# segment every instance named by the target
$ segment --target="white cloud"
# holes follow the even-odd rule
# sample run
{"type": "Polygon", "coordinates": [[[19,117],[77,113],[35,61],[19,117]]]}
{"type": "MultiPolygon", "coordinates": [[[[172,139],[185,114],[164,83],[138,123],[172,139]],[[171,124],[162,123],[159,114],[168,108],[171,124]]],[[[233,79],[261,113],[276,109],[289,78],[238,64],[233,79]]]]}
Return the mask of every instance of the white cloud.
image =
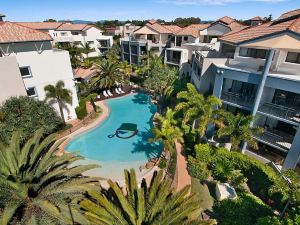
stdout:
{"type": "Polygon", "coordinates": [[[224,5],[229,3],[233,3],[252,2],[259,2],[272,3],[283,2],[288,0],[158,0],[157,2],[161,3],[179,5],[194,5],[198,4],[211,5],[224,5]]]}

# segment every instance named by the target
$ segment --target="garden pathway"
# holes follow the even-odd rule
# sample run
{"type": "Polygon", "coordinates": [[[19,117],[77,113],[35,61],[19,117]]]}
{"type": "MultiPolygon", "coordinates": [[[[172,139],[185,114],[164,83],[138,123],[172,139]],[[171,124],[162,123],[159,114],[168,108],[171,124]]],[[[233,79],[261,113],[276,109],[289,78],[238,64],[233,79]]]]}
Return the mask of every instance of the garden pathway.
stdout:
{"type": "Polygon", "coordinates": [[[182,153],[182,146],[180,143],[176,142],[175,144],[177,155],[177,166],[176,170],[177,176],[177,188],[176,186],[177,191],[182,189],[183,188],[188,185],[191,185],[191,178],[187,170],[187,162],[185,157],[182,153]]]}

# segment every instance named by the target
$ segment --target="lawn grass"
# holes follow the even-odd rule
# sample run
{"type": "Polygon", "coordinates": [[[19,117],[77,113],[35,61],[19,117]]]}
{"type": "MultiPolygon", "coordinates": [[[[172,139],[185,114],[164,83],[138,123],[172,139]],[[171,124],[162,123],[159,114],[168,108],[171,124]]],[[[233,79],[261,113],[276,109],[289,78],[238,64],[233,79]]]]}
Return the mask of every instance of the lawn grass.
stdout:
{"type": "Polygon", "coordinates": [[[214,199],[211,195],[208,187],[206,184],[202,184],[198,179],[194,178],[192,178],[191,188],[191,192],[193,193],[197,193],[199,198],[199,206],[201,207],[201,211],[205,211],[207,209],[211,211],[214,203],[214,199]]]}

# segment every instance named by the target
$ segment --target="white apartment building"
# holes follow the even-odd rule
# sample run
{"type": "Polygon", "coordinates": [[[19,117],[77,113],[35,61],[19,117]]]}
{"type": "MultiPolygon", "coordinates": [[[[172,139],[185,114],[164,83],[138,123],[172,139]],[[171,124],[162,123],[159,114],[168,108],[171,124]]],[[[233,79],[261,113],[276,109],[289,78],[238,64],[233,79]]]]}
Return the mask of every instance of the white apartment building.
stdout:
{"type": "MultiPolygon", "coordinates": [[[[51,41],[53,40],[49,34],[36,30],[11,22],[0,22],[0,104],[8,98],[14,96],[28,95],[29,96],[41,100],[45,99],[44,87],[49,84],[55,85],[60,80],[64,81],[65,87],[72,92],[72,105],[67,105],[64,109],[65,121],[77,118],[76,117],[75,109],[78,105],[78,101],[72,68],[70,63],[69,54],[67,51],[55,49],[52,48],[51,41]]],[[[57,111],[59,114],[59,109],[57,104],[52,105],[57,111]]]]}
{"type": "Polygon", "coordinates": [[[34,29],[49,33],[53,39],[53,44],[69,42],[72,43],[85,45],[87,43],[91,44],[89,46],[95,50],[89,54],[89,57],[98,56],[103,55],[103,53],[113,46],[113,37],[109,36],[103,35],[103,31],[95,26],[87,24],[73,24],[70,22],[63,22],[65,23],[59,22],[18,22],[19,25],[25,26],[34,29]]]}
{"type": "Polygon", "coordinates": [[[110,35],[115,36],[119,35],[123,38],[125,37],[129,37],[134,35],[134,31],[135,31],[141,27],[130,23],[127,23],[121,26],[106,28],[106,33],[110,35]]]}
{"type": "Polygon", "coordinates": [[[300,9],[282,14],[277,20],[271,22],[257,23],[251,26],[235,32],[230,32],[219,38],[221,44],[220,51],[213,55],[203,55],[201,51],[194,52],[191,68],[191,80],[200,92],[205,93],[212,93],[223,101],[223,108],[234,113],[241,112],[245,114],[250,114],[258,118],[253,125],[263,127],[265,131],[261,134],[259,134],[254,137],[259,143],[259,150],[254,150],[249,147],[244,148],[244,152],[267,163],[273,162],[280,168],[286,169],[291,168],[295,168],[299,162],[300,156],[300,55],[300,9]]]}

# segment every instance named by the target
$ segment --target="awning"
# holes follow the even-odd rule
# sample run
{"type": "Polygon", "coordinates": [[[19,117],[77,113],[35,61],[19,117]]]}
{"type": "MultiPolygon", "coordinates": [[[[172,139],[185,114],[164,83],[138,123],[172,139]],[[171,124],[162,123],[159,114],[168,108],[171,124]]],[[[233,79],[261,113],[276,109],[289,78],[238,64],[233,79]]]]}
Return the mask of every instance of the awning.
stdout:
{"type": "Polygon", "coordinates": [[[277,49],[281,49],[298,50],[299,52],[300,46],[300,37],[290,33],[284,33],[286,34],[282,34],[266,38],[256,40],[249,43],[243,44],[240,46],[245,47],[250,47],[272,49],[270,48],[277,49]]]}
{"type": "Polygon", "coordinates": [[[145,26],[135,31],[134,34],[158,34],[158,33],[145,26]]]}

